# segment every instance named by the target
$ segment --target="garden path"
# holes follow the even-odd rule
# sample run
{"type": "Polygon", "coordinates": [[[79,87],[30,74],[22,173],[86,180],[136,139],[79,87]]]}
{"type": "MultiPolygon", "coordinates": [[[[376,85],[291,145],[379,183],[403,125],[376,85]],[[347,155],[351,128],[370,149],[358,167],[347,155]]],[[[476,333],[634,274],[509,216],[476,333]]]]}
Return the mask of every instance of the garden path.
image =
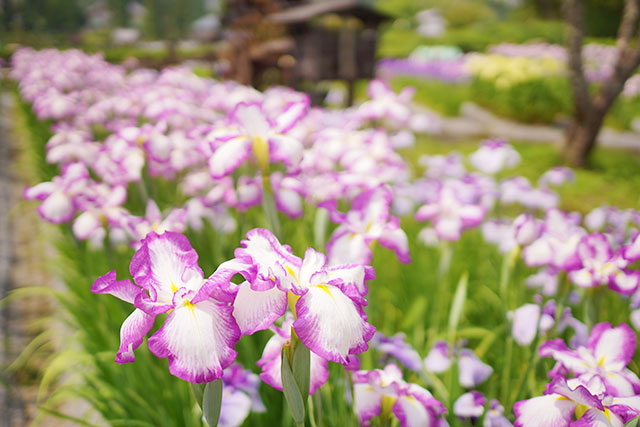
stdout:
{"type": "MultiPolygon", "coordinates": [[[[559,145],[564,142],[564,128],[561,124],[556,126],[523,124],[499,117],[473,103],[464,103],[461,109],[461,116],[453,118],[441,116],[437,113],[423,106],[417,106],[416,108],[437,116],[441,124],[440,136],[451,138],[501,137],[510,140],[532,142],[551,143],[559,145]]],[[[609,128],[603,128],[598,138],[598,142],[601,146],[617,148],[640,150],[640,133],[632,132],[619,132],[609,128]]]]}

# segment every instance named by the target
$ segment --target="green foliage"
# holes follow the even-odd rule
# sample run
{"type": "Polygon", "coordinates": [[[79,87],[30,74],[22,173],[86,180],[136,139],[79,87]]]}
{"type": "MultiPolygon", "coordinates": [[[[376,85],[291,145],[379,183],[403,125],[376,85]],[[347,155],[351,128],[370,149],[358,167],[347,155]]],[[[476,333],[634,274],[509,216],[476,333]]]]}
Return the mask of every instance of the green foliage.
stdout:
{"type": "Polygon", "coordinates": [[[108,0],[107,5],[111,14],[111,23],[113,27],[126,27],[129,23],[129,18],[128,5],[130,4],[128,0],[108,0]]]}
{"type": "Polygon", "coordinates": [[[16,14],[21,16],[22,28],[27,31],[71,32],[79,30],[86,20],[86,14],[83,3],[78,0],[30,0],[18,3],[16,14]]]}
{"type": "Polygon", "coordinates": [[[390,83],[392,88],[397,91],[406,86],[413,86],[416,90],[414,97],[414,101],[420,104],[426,105],[435,111],[446,116],[458,116],[462,103],[469,100],[471,95],[470,90],[470,86],[466,83],[458,83],[454,84],[442,82],[435,80],[424,79],[416,77],[396,77],[390,83]]]}
{"type": "Polygon", "coordinates": [[[203,3],[198,0],[144,0],[144,6],[148,9],[145,18],[144,27],[146,35],[153,38],[175,40],[185,36],[188,32],[193,21],[203,14],[203,3]]]}
{"type": "Polygon", "coordinates": [[[521,43],[535,41],[559,44],[564,44],[566,27],[563,21],[549,21],[531,19],[527,20],[484,21],[458,28],[450,28],[442,36],[431,38],[422,37],[412,29],[396,25],[392,25],[382,34],[379,42],[378,57],[405,57],[419,45],[450,45],[457,46],[466,51],[474,51],[483,52],[490,46],[504,42],[521,43]]]}
{"type": "Polygon", "coordinates": [[[451,27],[456,28],[474,24],[481,22],[491,21],[496,19],[496,14],[494,10],[488,6],[485,1],[469,0],[440,0],[436,1],[432,1],[433,6],[440,10],[447,23],[451,27]]]}
{"type": "Polygon", "coordinates": [[[586,0],[584,5],[585,11],[585,31],[587,35],[597,37],[616,37],[618,28],[622,17],[624,0],[586,0]]]}
{"type": "Polygon", "coordinates": [[[630,130],[632,121],[640,118],[640,96],[632,98],[618,97],[608,114],[605,120],[605,126],[609,126],[616,129],[623,130],[630,130]]]}
{"type": "Polygon", "coordinates": [[[524,122],[552,123],[560,117],[570,114],[572,108],[569,85],[566,77],[546,77],[542,78],[536,78],[514,83],[504,88],[499,87],[496,82],[477,78],[472,80],[471,87],[471,100],[491,110],[500,115],[524,122]]]}

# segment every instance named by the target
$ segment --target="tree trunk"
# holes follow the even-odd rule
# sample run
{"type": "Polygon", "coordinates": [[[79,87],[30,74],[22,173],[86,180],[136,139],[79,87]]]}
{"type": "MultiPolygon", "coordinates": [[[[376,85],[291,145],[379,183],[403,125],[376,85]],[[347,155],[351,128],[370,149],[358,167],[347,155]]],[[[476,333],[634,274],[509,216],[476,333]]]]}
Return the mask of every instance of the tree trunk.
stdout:
{"type": "Polygon", "coordinates": [[[597,138],[607,111],[599,110],[593,112],[583,120],[578,120],[574,117],[568,128],[564,148],[564,157],[566,162],[573,167],[583,167],[587,165],[587,161],[596,144],[597,138]]]}
{"type": "Polygon", "coordinates": [[[582,58],[583,30],[583,0],[564,0],[564,11],[569,26],[567,45],[569,76],[572,89],[574,105],[574,113],[572,121],[567,131],[564,153],[565,161],[573,166],[581,167],[586,165],[589,156],[595,146],[597,136],[602,126],[605,116],[623,89],[625,83],[640,63],[640,31],[636,34],[637,23],[640,12],[640,7],[637,0],[625,0],[625,7],[622,21],[619,30],[617,43],[618,55],[611,74],[602,84],[597,94],[592,97],[589,93],[588,86],[583,69],[582,58]],[[635,33],[637,40],[635,44],[631,43],[635,33]]]}

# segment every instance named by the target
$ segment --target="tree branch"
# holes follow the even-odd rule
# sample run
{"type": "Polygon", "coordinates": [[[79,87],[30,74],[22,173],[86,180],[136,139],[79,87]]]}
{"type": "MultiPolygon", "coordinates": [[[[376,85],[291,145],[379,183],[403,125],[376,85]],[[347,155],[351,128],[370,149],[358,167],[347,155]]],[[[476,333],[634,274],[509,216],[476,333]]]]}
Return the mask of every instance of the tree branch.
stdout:
{"type": "Polygon", "coordinates": [[[590,114],[592,107],[591,99],[589,95],[588,87],[583,69],[582,58],[583,30],[583,17],[582,0],[565,0],[564,5],[564,11],[569,27],[567,42],[567,47],[568,63],[575,108],[575,116],[578,122],[584,122],[590,114]]]}
{"type": "Polygon", "coordinates": [[[625,3],[622,20],[618,32],[618,36],[617,45],[620,51],[622,51],[626,49],[635,32],[636,27],[640,10],[638,0],[625,0],[625,3]]]}
{"type": "Polygon", "coordinates": [[[624,87],[626,81],[640,64],[640,30],[636,32],[636,27],[640,11],[638,0],[626,0],[625,5],[623,18],[618,33],[618,38],[617,42],[618,50],[618,56],[611,75],[604,82],[598,94],[594,100],[594,107],[598,110],[605,112],[609,109],[624,87]],[[635,33],[636,37],[635,46],[632,47],[628,46],[635,33]]]}

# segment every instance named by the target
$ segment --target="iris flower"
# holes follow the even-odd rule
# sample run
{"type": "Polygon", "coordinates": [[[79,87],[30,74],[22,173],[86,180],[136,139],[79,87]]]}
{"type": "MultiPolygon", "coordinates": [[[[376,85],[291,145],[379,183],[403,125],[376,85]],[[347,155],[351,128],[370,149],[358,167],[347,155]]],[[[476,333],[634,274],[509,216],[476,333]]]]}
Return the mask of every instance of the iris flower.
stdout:
{"type": "Polygon", "coordinates": [[[91,289],[93,293],[109,294],[134,305],[135,309],[122,325],[120,333],[121,344],[116,357],[117,363],[126,363],[135,361],[134,351],[153,326],[158,314],[169,313],[162,327],[148,339],[149,350],[159,358],[168,358],[170,372],[183,380],[196,383],[208,382],[221,378],[224,369],[233,363],[237,354],[233,347],[242,335],[232,314],[233,293],[228,292],[230,278],[238,272],[248,278],[252,277],[251,267],[238,260],[232,260],[220,265],[214,274],[206,280],[197,264],[198,256],[185,236],[170,231],[160,235],[150,232],[132,259],[129,269],[134,280],[117,280],[115,270],[98,278],[91,289]]]}

